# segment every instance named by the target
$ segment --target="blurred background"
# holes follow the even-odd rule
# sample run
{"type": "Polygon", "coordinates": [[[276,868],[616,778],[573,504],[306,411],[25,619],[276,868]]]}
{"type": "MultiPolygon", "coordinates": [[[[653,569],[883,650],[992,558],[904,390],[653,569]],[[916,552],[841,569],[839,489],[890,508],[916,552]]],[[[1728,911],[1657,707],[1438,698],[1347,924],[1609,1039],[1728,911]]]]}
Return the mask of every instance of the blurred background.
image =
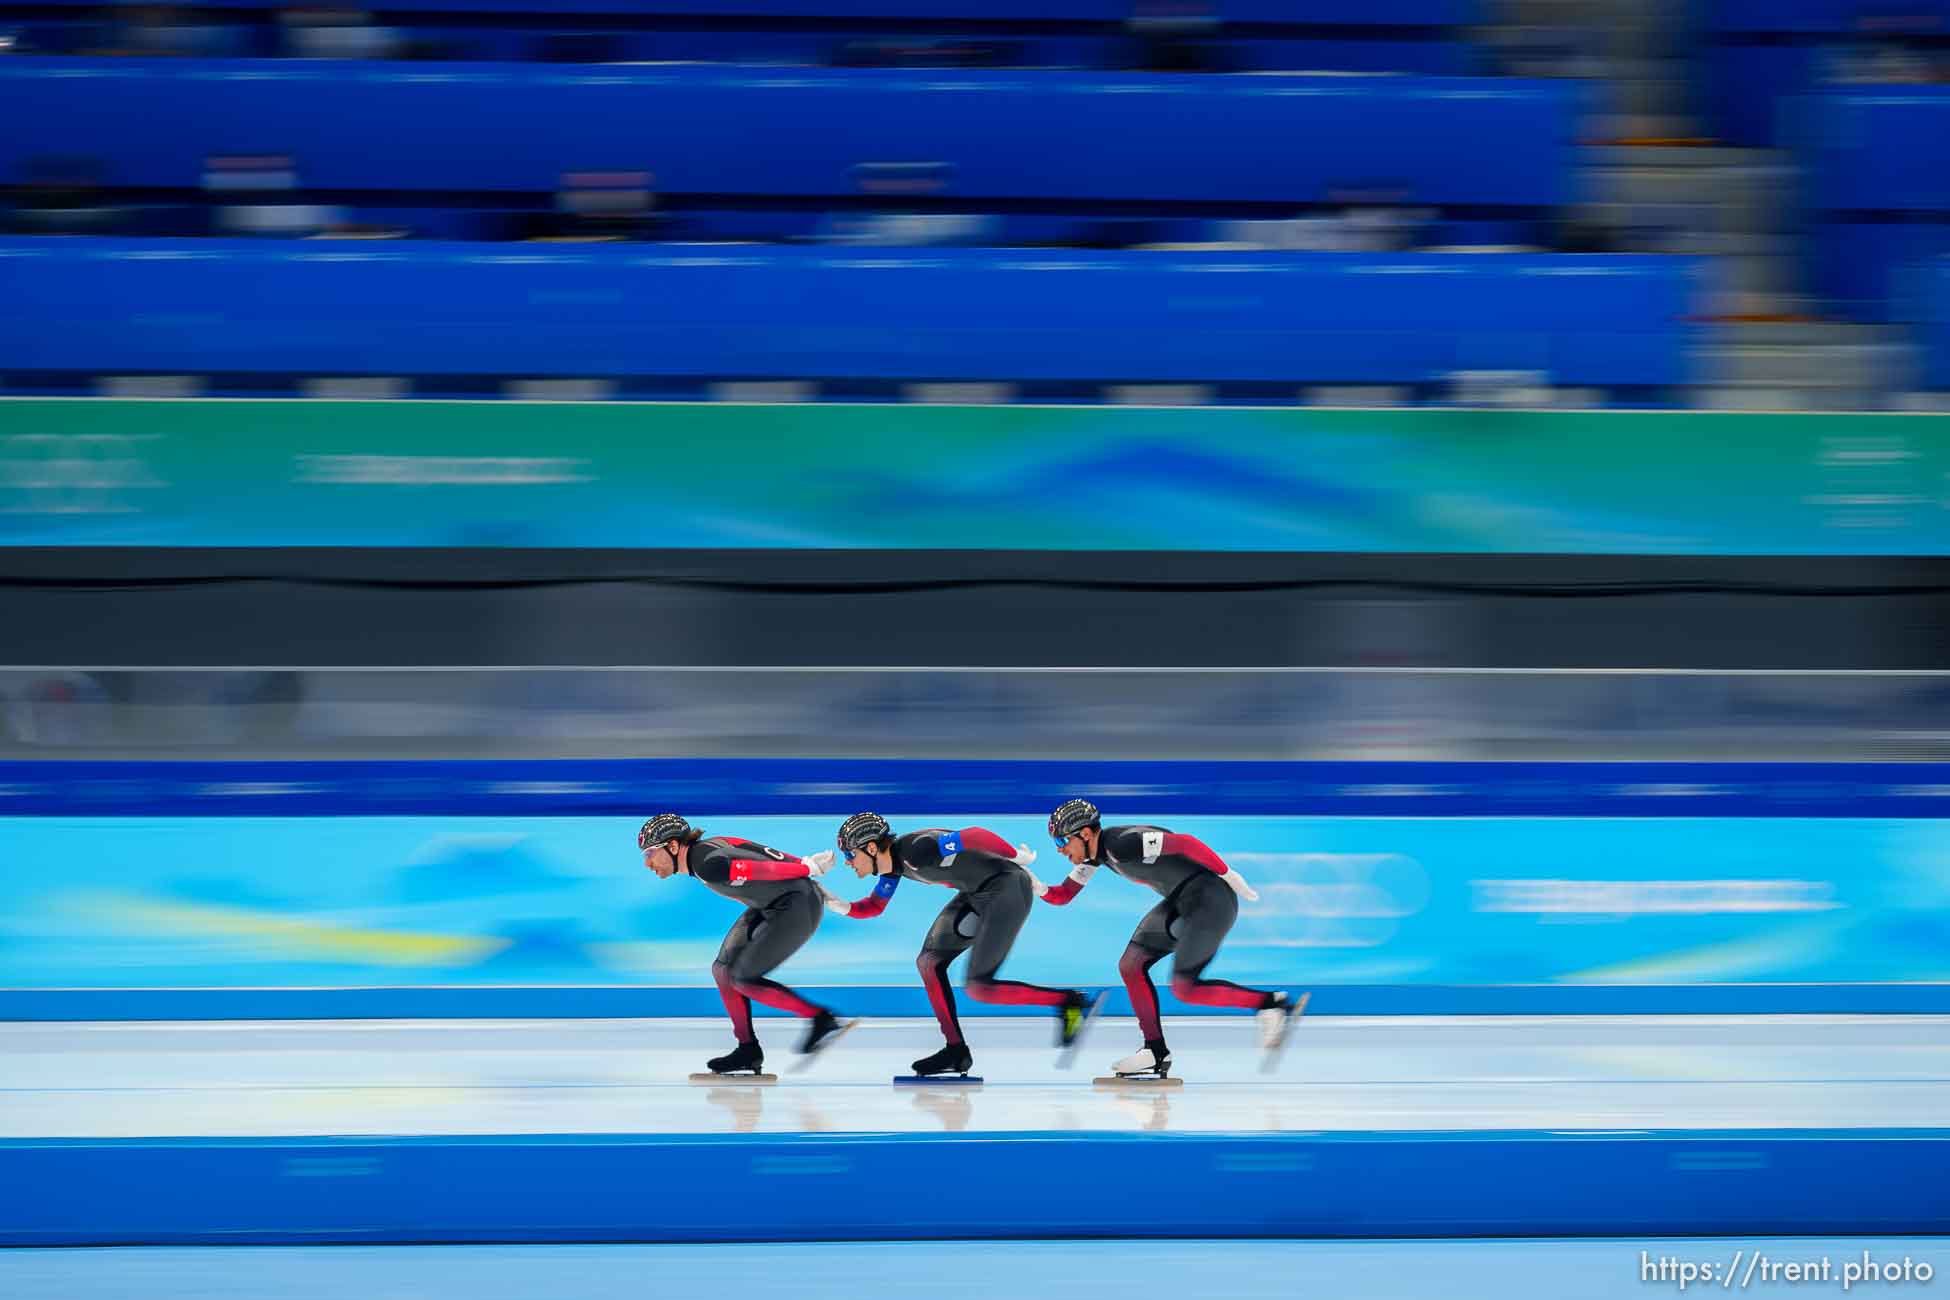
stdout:
{"type": "MultiPolygon", "coordinates": [[[[872,1236],[1326,1237],[1935,1234],[1950,1231],[1939,1127],[1950,1078],[1950,0],[401,0],[401,5],[0,3],[0,1098],[0,1245],[858,1238],[840,1208],[922,1184],[948,1200],[890,1207],[872,1236]],[[829,1077],[763,1102],[680,1087],[723,1033],[708,967],[732,908],[640,869],[634,830],[657,810],[808,854],[864,806],[909,826],[982,824],[1041,848],[1048,809],[1082,793],[1109,817],[1198,833],[1258,886],[1218,973],[1315,994],[1286,1072],[1258,1074],[1246,1026],[1168,1002],[1213,1089],[1097,1110],[1010,1007],[979,1028],[1000,1089],[884,1110],[885,1069],[932,1029],[911,962],[930,901],[908,898],[872,927],[830,921],[787,974],[875,1024],[829,1077]],[[144,1194],[172,1175],[153,1138],[198,1146],[189,1195],[144,1194]],[[942,1189],[940,1131],[1021,1138],[953,1154],[971,1172],[942,1189]],[[1139,1159],[1211,1205],[1127,1197],[1139,1159]],[[638,1160],[700,1190],[645,1211],[638,1160]],[[789,1207],[751,1226],[736,1161],[789,1207]],[[1106,1197],[1086,1211],[1046,1200],[1073,1179],[1106,1197]],[[79,1140],[119,1174],[62,1163],[79,1140]]],[[[223,1265],[0,1254],[7,1295],[302,1294],[223,1265]]],[[[1140,898],[1115,882],[1025,930],[1014,977],[1108,986],[1140,898]]],[[[1410,1263],[1447,1294],[1511,1295],[1487,1267],[1472,1291],[1422,1243],[1329,1260],[1339,1295],[1410,1263]]],[[[1645,1294],[1637,1267],[1579,1275],[1538,1246],[1539,1295],[1645,1294]]],[[[1230,1294],[1287,1274],[1190,1254],[1180,1289],[1230,1294]]],[[[1102,1275],[1107,1246],[1027,1286],[1102,1275]]]]}
{"type": "Polygon", "coordinates": [[[54,0],[0,7],[0,102],[17,125],[0,147],[8,315],[0,375],[8,393],[941,401],[1933,410],[1950,390],[1950,136],[1944,92],[1950,11],[1935,0],[1395,0],[1359,6],[1301,0],[834,0],[580,0],[573,5],[441,0],[381,10],[274,3],[107,6],[54,0]]]}

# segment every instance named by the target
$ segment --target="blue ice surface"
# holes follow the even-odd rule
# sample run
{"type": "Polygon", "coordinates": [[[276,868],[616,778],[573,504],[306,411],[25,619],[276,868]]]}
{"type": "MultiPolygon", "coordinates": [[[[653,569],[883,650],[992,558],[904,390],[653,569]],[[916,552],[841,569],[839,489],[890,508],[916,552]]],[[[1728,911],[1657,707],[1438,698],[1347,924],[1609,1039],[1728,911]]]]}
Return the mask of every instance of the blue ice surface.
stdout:
{"type": "MultiPolygon", "coordinates": [[[[1683,1293],[1842,1294],[1841,1273],[1848,1264],[1909,1265],[1908,1282],[1860,1281],[1852,1289],[1886,1295],[1928,1295],[1950,1282],[1950,1238],[1857,1238],[1281,1241],[1064,1241],[690,1245],[21,1249],[0,1251],[0,1294],[11,1300],[364,1300],[644,1300],[703,1296],[755,1300],[870,1300],[882,1296],[924,1296],[931,1300],[1083,1300],[1089,1297],[1242,1298],[1381,1300],[1440,1296],[1457,1300],[1607,1300],[1682,1293],[1678,1283],[1656,1277],[1662,1258],[1716,1270],[1713,1282],[1693,1281],[1683,1293]],[[1770,1266],[1818,1263],[1829,1262],[1830,1282],[1765,1280],[1770,1266]],[[1739,1273],[1728,1287],[1719,1282],[1730,1265],[1739,1273]],[[1919,1264],[1941,1276],[1923,1283],[1919,1264]]],[[[862,1221],[870,1222],[874,1207],[862,1204],[862,1221]]]]}

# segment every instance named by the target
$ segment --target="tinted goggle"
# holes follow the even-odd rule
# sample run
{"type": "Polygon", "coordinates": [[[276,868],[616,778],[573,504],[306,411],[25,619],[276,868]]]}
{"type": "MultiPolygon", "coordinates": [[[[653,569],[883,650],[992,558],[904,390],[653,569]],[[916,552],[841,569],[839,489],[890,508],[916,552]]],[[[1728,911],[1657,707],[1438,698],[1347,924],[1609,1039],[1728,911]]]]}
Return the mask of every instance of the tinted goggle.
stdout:
{"type": "Polygon", "coordinates": [[[1052,839],[1056,847],[1061,848],[1067,845],[1070,840],[1076,838],[1076,833],[1068,834],[1052,834],[1052,839]]]}

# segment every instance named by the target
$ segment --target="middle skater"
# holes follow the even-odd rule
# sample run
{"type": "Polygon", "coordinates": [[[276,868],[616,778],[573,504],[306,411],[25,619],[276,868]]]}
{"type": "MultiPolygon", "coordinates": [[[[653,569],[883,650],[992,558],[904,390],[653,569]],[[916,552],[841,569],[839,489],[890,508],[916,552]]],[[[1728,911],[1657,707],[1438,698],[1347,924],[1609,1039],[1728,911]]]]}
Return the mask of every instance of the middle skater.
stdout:
{"type": "Polygon", "coordinates": [[[1036,856],[1026,846],[1012,847],[1003,837],[980,827],[916,830],[896,837],[884,817],[867,811],[848,818],[838,830],[837,851],[861,878],[878,877],[872,895],[851,904],[828,893],[826,907],[854,919],[879,916],[903,876],[957,890],[928,931],[916,964],[946,1041],[943,1049],[912,1064],[918,1076],[968,1072],[973,1060],[960,1024],[946,969],[962,952],[972,950],[965,987],[980,1002],[1046,1006],[1057,1014],[1059,1044],[1068,1048],[1077,1040],[1099,995],[996,978],[1034,904],[1035,884],[1025,868],[1036,856]]]}

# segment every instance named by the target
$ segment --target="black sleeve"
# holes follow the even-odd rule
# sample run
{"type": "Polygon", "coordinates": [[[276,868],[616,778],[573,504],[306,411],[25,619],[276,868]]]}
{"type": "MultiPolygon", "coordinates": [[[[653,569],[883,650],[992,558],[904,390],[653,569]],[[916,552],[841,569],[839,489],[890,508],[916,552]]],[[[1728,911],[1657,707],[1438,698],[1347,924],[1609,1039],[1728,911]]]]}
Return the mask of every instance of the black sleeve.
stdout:
{"type": "Polygon", "coordinates": [[[903,864],[919,869],[937,868],[943,861],[938,837],[931,833],[918,832],[910,836],[899,857],[903,864]]]}
{"type": "Polygon", "coordinates": [[[730,879],[728,859],[716,846],[705,846],[701,843],[692,847],[689,859],[690,872],[699,880],[718,885],[728,884],[730,879]]]}

